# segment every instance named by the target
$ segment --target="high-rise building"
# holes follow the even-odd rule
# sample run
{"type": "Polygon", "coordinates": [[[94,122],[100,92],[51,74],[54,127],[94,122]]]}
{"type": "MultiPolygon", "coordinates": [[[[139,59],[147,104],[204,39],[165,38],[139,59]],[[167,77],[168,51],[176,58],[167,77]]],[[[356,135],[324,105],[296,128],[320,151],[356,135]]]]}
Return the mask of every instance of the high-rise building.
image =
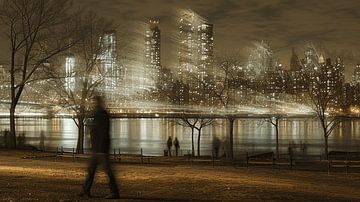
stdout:
{"type": "MultiPolygon", "coordinates": [[[[201,95],[204,90],[203,81],[213,76],[213,31],[213,25],[208,23],[202,18],[192,11],[185,11],[181,13],[179,24],[179,45],[178,54],[179,64],[178,77],[183,83],[188,84],[189,96],[189,100],[183,99],[185,103],[192,102],[200,104],[205,95],[201,95]],[[190,75],[197,78],[190,78],[190,75]]],[[[184,91],[188,89],[180,89],[184,91]]]]}
{"type": "Polygon", "coordinates": [[[300,71],[302,69],[301,66],[300,61],[296,52],[295,51],[294,47],[292,50],[292,54],[290,62],[290,71],[300,71]]]}
{"type": "Polygon", "coordinates": [[[297,54],[293,48],[290,63],[290,69],[287,73],[287,79],[288,81],[286,87],[286,92],[292,95],[293,95],[294,101],[300,103],[304,101],[306,97],[306,93],[308,92],[309,85],[307,80],[306,82],[306,76],[307,76],[306,72],[303,67],[302,63],[299,59],[297,54]]]}
{"type": "Polygon", "coordinates": [[[67,91],[74,91],[76,86],[76,80],[75,63],[75,56],[70,54],[65,57],[65,87],[67,91]]]}
{"type": "Polygon", "coordinates": [[[196,69],[195,75],[197,76],[197,80],[191,79],[190,86],[190,95],[191,100],[195,103],[207,105],[209,104],[213,104],[214,101],[208,93],[204,94],[205,88],[204,84],[207,80],[211,80],[215,79],[214,75],[213,62],[213,25],[208,23],[203,23],[199,25],[198,24],[196,33],[197,37],[197,51],[195,55],[195,59],[196,69]]]}
{"type": "Polygon", "coordinates": [[[306,48],[305,53],[305,59],[303,61],[304,70],[308,72],[310,72],[315,71],[319,69],[319,58],[315,48],[311,45],[310,45],[306,48]]]}
{"type": "Polygon", "coordinates": [[[100,67],[100,73],[103,78],[102,86],[99,86],[100,90],[104,93],[107,98],[114,101],[116,91],[119,83],[120,75],[120,69],[117,64],[117,51],[116,32],[112,30],[105,33],[100,37],[99,41],[102,48],[102,52],[99,57],[100,67]]]}
{"type": "Polygon", "coordinates": [[[0,82],[3,82],[5,79],[6,75],[5,74],[5,70],[4,66],[0,65],[0,82]]]}
{"type": "Polygon", "coordinates": [[[197,31],[195,27],[196,27],[196,18],[195,13],[191,12],[184,12],[181,17],[179,23],[179,48],[178,52],[179,64],[179,76],[182,77],[187,75],[184,75],[188,72],[192,72],[196,71],[196,62],[195,55],[197,55],[197,38],[196,33],[197,31]]]}
{"type": "Polygon", "coordinates": [[[285,92],[285,73],[283,69],[281,64],[277,64],[274,70],[270,70],[265,73],[266,75],[266,87],[265,91],[267,95],[270,99],[275,100],[279,99],[281,94],[285,92]]]}
{"type": "Polygon", "coordinates": [[[250,51],[250,55],[249,53],[247,68],[255,72],[256,76],[260,76],[266,72],[271,71],[273,71],[272,67],[274,67],[272,59],[273,59],[273,53],[271,49],[269,44],[264,41],[259,41],[261,42],[254,42],[253,45],[254,46],[250,51]]]}
{"type": "Polygon", "coordinates": [[[360,64],[357,64],[355,68],[352,76],[352,80],[351,82],[352,84],[356,84],[360,83],[360,64]]]}
{"type": "Polygon", "coordinates": [[[357,64],[354,70],[351,83],[346,86],[345,84],[346,90],[345,92],[346,94],[345,100],[349,106],[354,106],[359,107],[360,105],[360,64],[357,64]]]}
{"type": "Polygon", "coordinates": [[[145,35],[145,62],[146,70],[145,68],[146,73],[145,74],[147,78],[145,81],[147,87],[154,87],[159,78],[161,67],[161,34],[160,30],[158,26],[159,22],[154,20],[150,20],[147,27],[145,35]]]}
{"type": "Polygon", "coordinates": [[[314,84],[315,83],[317,84],[312,86],[314,88],[313,92],[316,94],[317,93],[321,93],[318,91],[326,91],[329,98],[331,98],[329,101],[329,107],[334,108],[336,108],[341,107],[342,95],[341,91],[343,90],[344,78],[344,66],[340,58],[337,58],[335,63],[333,64],[331,63],[331,59],[327,58],[325,62],[326,63],[321,64],[320,68],[316,77],[312,79],[314,84]],[[315,88],[319,87],[319,89],[315,88]]]}
{"type": "Polygon", "coordinates": [[[208,23],[204,23],[200,25],[199,25],[197,30],[198,34],[198,62],[197,60],[199,72],[203,78],[204,77],[214,74],[213,73],[213,45],[214,47],[213,38],[213,25],[208,23]]]}

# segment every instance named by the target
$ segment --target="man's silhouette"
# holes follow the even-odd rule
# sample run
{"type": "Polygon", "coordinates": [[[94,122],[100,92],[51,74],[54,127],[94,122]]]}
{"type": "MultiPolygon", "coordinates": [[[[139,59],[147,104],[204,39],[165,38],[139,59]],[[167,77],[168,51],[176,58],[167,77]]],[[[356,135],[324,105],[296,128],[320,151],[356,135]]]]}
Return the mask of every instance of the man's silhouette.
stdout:
{"type": "Polygon", "coordinates": [[[92,152],[92,156],[89,162],[88,169],[88,174],[85,182],[83,186],[83,192],[79,195],[82,196],[86,195],[90,198],[90,190],[94,180],[94,176],[98,165],[101,164],[104,166],[104,169],[109,178],[109,185],[112,194],[105,198],[111,199],[115,199],[119,198],[119,193],[117,184],[111,168],[109,157],[110,135],[110,124],[109,115],[105,108],[105,104],[103,98],[97,95],[94,100],[95,100],[95,110],[91,138],[92,152]]]}
{"type": "Polygon", "coordinates": [[[168,151],[169,153],[168,152],[169,156],[172,156],[171,151],[172,145],[173,143],[172,138],[173,137],[169,136],[167,142],[168,151]]]}

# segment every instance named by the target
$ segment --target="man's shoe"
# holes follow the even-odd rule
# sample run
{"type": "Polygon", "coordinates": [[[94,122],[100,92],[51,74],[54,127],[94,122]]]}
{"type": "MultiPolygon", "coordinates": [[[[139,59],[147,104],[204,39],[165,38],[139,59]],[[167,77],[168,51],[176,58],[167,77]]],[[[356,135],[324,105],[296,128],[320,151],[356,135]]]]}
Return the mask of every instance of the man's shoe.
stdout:
{"type": "Polygon", "coordinates": [[[119,194],[112,194],[106,197],[104,198],[107,199],[120,199],[120,198],[119,194]]]}

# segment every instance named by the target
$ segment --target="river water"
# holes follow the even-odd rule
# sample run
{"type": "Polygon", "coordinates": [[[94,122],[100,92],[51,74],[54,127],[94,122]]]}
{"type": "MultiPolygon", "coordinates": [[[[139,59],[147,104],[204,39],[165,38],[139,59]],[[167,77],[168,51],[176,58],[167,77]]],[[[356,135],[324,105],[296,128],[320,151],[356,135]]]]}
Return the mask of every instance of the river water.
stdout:
{"type": "MultiPolygon", "coordinates": [[[[191,148],[191,131],[189,128],[176,124],[175,120],[167,119],[112,119],[111,124],[112,148],[120,149],[121,153],[129,153],[138,154],[142,148],[144,154],[149,155],[163,155],[168,136],[178,137],[182,153],[188,153],[191,148]]],[[[43,131],[45,148],[49,150],[53,150],[57,147],[63,147],[65,151],[71,151],[76,147],[77,133],[77,127],[72,119],[62,118],[45,119],[41,118],[17,118],[17,129],[18,133],[25,133],[25,143],[39,148],[41,131],[43,131]]],[[[286,153],[290,143],[294,148],[295,152],[319,155],[323,154],[323,138],[319,123],[314,119],[289,119],[282,121],[279,127],[280,149],[282,153],[286,153]]],[[[263,152],[275,150],[275,130],[270,123],[254,119],[240,119],[236,121],[234,128],[234,151],[235,155],[240,155],[246,152],[263,152]]],[[[334,130],[329,139],[329,144],[330,150],[345,151],[360,151],[360,120],[348,120],[341,123],[339,127],[334,130]]],[[[227,131],[227,122],[219,119],[215,125],[204,128],[201,135],[201,155],[211,155],[213,138],[217,137],[222,141],[226,143],[227,131]]],[[[0,130],[2,131],[9,128],[9,119],[3,117],[0,121],[0,130]]],[[[89,148],[89,131],[86,129],[85,147],[89,148]]],[[[197,132],[195,132],[195,141],[197,141],[197,132]]]]}

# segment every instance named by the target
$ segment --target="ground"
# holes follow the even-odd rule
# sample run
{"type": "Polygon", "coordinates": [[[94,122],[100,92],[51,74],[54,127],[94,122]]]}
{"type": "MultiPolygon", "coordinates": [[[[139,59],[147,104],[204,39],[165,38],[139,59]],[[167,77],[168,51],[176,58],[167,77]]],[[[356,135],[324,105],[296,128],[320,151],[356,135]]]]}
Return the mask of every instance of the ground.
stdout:
{"type": "MultiPolygon", "coordinates": [[[[154,162],[150,164],[131,163],[127,162],[113,164],[121,190],[121,201],[191,201],[211,200],[226,201],[230,200],[241,201],[261,201],[265,200],[280,201],[324,201],[328,200],[339,201],[360,201],[360,172],[347,173],[343,172],[336,172],[328,174],[326,171],[297,169],[275,169],[270,166],[260,167],[253,167],[214,165],[210,163],[201,164],[179,163],[170,163],[158,163],[154,162]]],[[[85,199],[77,196],[85,177],[86,165],[86,159],[75,160],[70,157],[56,160],[52,157],[44,158],[21,158],[27,156],[38,156],[38,153],[32,154],[28,152],[10,151],[0,151],[0,201],[79,201],[84,200],[101,201],[108,194],[107,179],[102,171],[97,174],[92,191],[93,198],[85,199]]]]}

